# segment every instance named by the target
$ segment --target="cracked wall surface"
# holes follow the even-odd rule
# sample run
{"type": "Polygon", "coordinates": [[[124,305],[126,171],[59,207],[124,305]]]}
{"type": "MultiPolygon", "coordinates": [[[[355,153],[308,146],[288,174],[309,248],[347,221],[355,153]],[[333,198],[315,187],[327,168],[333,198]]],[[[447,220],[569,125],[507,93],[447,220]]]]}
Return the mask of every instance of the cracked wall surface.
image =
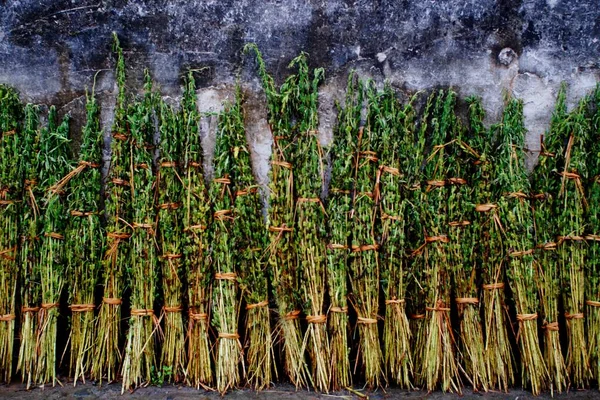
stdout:
{"type": "Polygon", "coordinates": [[[266,110],[254,62],[241,52],[245,43],[256,42],[263,53],[269,70],[280,83],[288,74],[287,63],[301,51],[309,52],[311,66],[325,68],[327,78],[320,91],[320,128],[322,143],[328,144],[335,121],[334,103],[343,97],[348,72],[353,69],[366,78],[371,77],[380,85],[387,80],[405,96],[442,87],[452,87],[462,96],[476,95],[482,97],[489,123],[497,121],[506,91],[524,100],[531,166],[535,162],[540,136],[547,127],[560,83],[564,80],[569,86],[568,98],[571,105],[594,87],[600,76],[600,8],[595,0],[566,1],[562,0],[358,0],[303,1],[297,0],[171,0],[0,0],[0,82],[17,87],[25,101],[57,105],[63,113],[71,113],[74,118],[72,129],[75,137],[82,120],[85,90],[94,84],[102,106],[103,124],[109,130],[114,103],[115,86],[111,53],[111,32],[116,31],[124,48],[128,71],[128,87],[133,93],[141,89],[144,68],[148,68],[164,94],[176,102],[181,96],[181,78],[189,69],[193,69],[199,85],[198,96],[200,110],[209,114],[203,121],[201,130],[208,163],[212,155],[216,118],[213,114],[221,108],[223,101],[232,99],[236,82],[240,81],[246,93],[246,121],[257,177],[262,184],[266,183],[271,140],[266,121],[266,110]]]}

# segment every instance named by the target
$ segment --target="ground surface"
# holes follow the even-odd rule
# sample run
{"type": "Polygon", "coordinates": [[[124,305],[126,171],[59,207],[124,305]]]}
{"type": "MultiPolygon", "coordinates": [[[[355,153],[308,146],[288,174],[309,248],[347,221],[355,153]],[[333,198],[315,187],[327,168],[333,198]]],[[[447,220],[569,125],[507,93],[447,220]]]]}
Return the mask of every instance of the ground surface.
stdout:
{"type": "MultiPolygon", "coordinates": [[[[258,393],[247,390],[239,390],[228,393],[223,399],[230,400],[253,399],[280,400],[341,399],[375,399],[439,399],[443,398],[456,399],[527,399],[551,399],[550,393],[535,397],[527,392],[520,390],[512,390],[508,393],[491,392],[484,394],[474,393],[466,389],[462,396],[437,392],[428,394],[423,391],[408,391],[397,389],[380,390],[375,392],[359,391],[352,393],[348,391],[325,394],[303,391],[296,391],[292,385],[278,385],[272,389],[258,393]]],[[[100,387],[88,383],[75,386],[66,383],[64,387],[47,387],[43,389],[37,388],[27,391],[21,384],[14,384],[0,387],[0,398],[11,399],[78,399],[107,399],[120,397],[120,385],[104,385],[100,387]]],[[[157,387],[152,386],[139,389],[132,393],[127,393],[121,398],[128,399],[205,399],[216,400],[222,397],[215,392],[198,391],[192,388],[171,386],[157,387]]],[[[574,391],[565,394],[555,395],[554,398],[571,400],[600,399],[600,392],[596,390],[574,391]]]]}

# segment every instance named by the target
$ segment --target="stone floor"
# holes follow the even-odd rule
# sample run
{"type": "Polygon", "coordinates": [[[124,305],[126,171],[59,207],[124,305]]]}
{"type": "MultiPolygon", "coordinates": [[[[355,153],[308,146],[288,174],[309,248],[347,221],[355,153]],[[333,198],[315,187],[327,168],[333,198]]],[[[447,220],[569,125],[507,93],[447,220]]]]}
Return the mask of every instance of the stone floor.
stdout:
{"type": "MultiPolygon", "coordinates": [[[[462,399],[479,399],[483,397],[489,399],[520,399],[534,398],[530,393],[520,390],[513,390],[508,393],[490,392],[483,394],[465,390],[462,397],[455,394],[447,394],[436,392],[428,394],[423,391],[409,391],[394,389],[381,390],[373,392],[358,390],[354,393],[349,391],[321,394],[305,391],[296,391],[292,385],[278,385],[273,388],[259,393],[247,390],[238,390],[228,393],[224,398],[230,400],[253,399],[280,400],[345,399],[418,399],[424,398],[431,399],[451,398],[462,399]]],[[[38,399],[42,398],[51,400],[66,399],[109,399],[119,397],[121,388],[118,384],[97,386],[90,383],[74,385],[64,383],[63,387],[58,386],[54,387],[36,388],[27,391],[22,384],[13,384],[6,386],[0,386],[0,399],[38,399]]],[[[149,386],[124,395],[122,399],[162,399],[166,400],[185,399],[201,399],[216,400],[222,397],[215,392],[198,391],[188,387],[167,386],[161,387],[149,386]]],[[[596,390],[573,391],[559,395],[555,394],[554,398],[575,399],[579,400],[588,399],[600,399],[600,392],[596,390]]],[[[551,398],[550,392],[536,398],[541,399],[551,398]]]]}

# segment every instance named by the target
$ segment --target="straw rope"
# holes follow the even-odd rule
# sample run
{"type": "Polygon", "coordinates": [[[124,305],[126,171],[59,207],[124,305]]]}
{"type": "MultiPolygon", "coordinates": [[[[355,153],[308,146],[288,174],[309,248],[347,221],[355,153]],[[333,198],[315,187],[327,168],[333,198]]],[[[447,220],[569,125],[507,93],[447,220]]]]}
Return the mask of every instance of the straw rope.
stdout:
{"type": "Polygon", "coordinates": [[[461,305],[466,304],[470,304],[475,305],[479,303],[479,299],[474,297],[466,297],[462,298],[458,297],[454,299],[456,303],[461,305]]]}
{"type": "Polygon", "coordinates": [[[147,316],[154,316],[154,311],[151,309],[131,309],[131,316],[136,316],[140,317],[147,316]]]}
{"type": "Polygon", "coordinates": [[[367,324],[365,325],[371,324],[375,324],[378,322],[377,319],[362,317],[357,317],[357,323],[360,324],[367,324]]]}
{"type": "Polygon", "coordinates": [[[229,185],[231,182],[229,178],[225,177],[223,177],[219,178],[213,179],[213,182],[216,183],[224,184],[225,185],[229,185]]]}
{"type": "Polygon", "coordinates": [[[161,256],[161,258],[169,260],[176,259],[178,259],[182,257],[182,254],[178,254],[170,253],[169,254],[165,254],[161,256]]]}
{"type": "Polygon", "coordinates": [[[114,184],[120,186],[130,186],[130,182],[129,181],[118,178],[114,178],[110,181],[114,184]]]}
{"type": "Polygon", "coordinates": [[[257,193],[258,189],[257,187],[250,187],[248,188],[236,191],[236,196],[243,196],[257,193]]]}
{"type": "Polygon", "coordinates": [[[434,187],[442,187],[446,185],[446,181],[442,180],[429,180],[428,182],[427,180],[427,185],[434,187]]]}
{"type": "Polygon", "coordinates": [[[10,261],[13,261],[17,258],[9,256],[10,253],[14,253],[17,251],[17,247],[15,246],[13,247],[8,249],[2,250],[0,250],[0,258],[3,258],[10,261]]]}
{"type": "Polygon", "coordinates": [[[464,221],[453,221],[448,223],[449,226],[454,227],[463,227],[468,226],[472,223],[471,222],[467,220],[462,220],[464,221]]]}
{"type": "Polygon", "coordinates": [[[272,232],[292,232],[294,228],[288,227],[285,225],[284,225],[279,227],[275,226],[269,226],[268,230],[272,232]]]}
{"type": "Polygon", "coordinates": [[[16,316],[13,314],[6,314],[4,315],[0,315],[0,321],[9,322],[15,320],[16,316]]]}
{"type": "Polygon", "coordinates": [[[557,322],[553,322],[551,323],[547,323],[542,326],[542,328],[547,330],[550,331],[559,331],[559,323],[557,322]]]}
{"type": "Polygon", "coordinates": [[[125,141],[128,139],[128,136],[122,133],[114,132],[113,132],[112,136],[113,138],[118,140],[125,141]]]}
{"type": "Polygon", "coordinates": [[[292,168],[292,164],[288,162],[284,161],[271,161],[271,164],[274,165],[280,166],[287,169],[291,170],[292,168]]]}
{"type": "Polygon", "coordinates": [[[133,228],[140,229],[151,229],[153,228],[153,224],[143,223],[139,223],[135,222],[132,224],[133,228]]]}
{"type": "Polygon", "coordinates": [[[188,227],[185,228],[184,231],[188,231],[197,230],[204,231],[208,228],[204,225],[199,224],[195,225],[192,225],[188,227]]]}
{"type": "Polygon", "coordinates": [[[395,221],[403,221],[406,219],[402,216],[396,216],[388,214],[382,211],[381,214],[381,219],[384,220],[389,219],[395,221]]]}
{"type": "Polygon", "coordinates": [[[206,313],[195,313],[191,311],[189,311],[188,314],[190,318],[191,319],[195,321],[208,321],[208,314],[206,313]]]}
{"type": "Polygon", "coordinates": [[[432,307],[426,306],[426,310],[428,311],[443,312],[449,312],[451,309],[445,306],[444,302],[440,300],[438,300],[435,307],[432,307]]]}
{"type": "Polygon", "coordinates": [[[21,310],[22,313],[35,313],[39,311],[40,309],[40,307],[22,307],[21,310]]]}
{"type": "Polygon", "coordinates": [[[347,313],[348,311],[348,307],[346,306],[342,307],[330,307],[330,312],[337,313],[347,313]]]}
{"type": "Polygon", "coordinates": [[[306,318],[307,322],[311,324],[324,324],[327,322],[327,318],[326,315],[307,315],[306,318]]]}
{"type": "Polygon", "coordinates": [[[400,170],[398,168],[382,165],[379,167],[382,172],[385,172],[395,176],[401,176],[400,170]]]}
{"type": "Polygon", "coordinates": [[[178,305],[174,306],[163,306],[163,308],[162,308],[165,312],[172,313],[177,313],[182,311],[183,309],[182,305],[178,305]]]}
{"type": "Polygon", "coordinates": [[[115,239],[119,239],[119,240],[123,239],[127,239],[131,237],[131,234],[125,233],[108,232],[107,235],[107,237],[115,239]]]}
{"type": "Polygon", "coordinates": [[[167,168],[173,168],[178,166],[178,163],[176,162],[162,162],[160,165],[160,167],[167,168]]]}
{"type": "Polygon", "coordinates": [[[584,314],[583,313],[579,313],[571,314],[567,312],[565,313],[565,317],[567,320],[576,319],[582,319],[584,318],[584,314]]]}
{"type": "Polygon", "coordinates": [[[505,286],[505,284],[501,282],[497,283],[487,284],[483,284],[482,288],[485,290],[496,290],[503,289],[505,286]]]}
{"type": "Polygon", "coordinates": [[[169,203],[160,204],[158,207],[159,209],[164,210],[170,209],[173,210],[178,209],[181,205],[181,203],[173,202],[169,203]]]}
{"type": "Polygon", "coordinates": [[[301,313],[301,311],[299,310],[294,310],[284,315],[283,318],[285,320],[291,320],[298,319],[301,313]]]}
{"type": "Polygon", "coordinates": [[[600,301],[598,301],[586,300],[586,304],[593,307],[600,307],[600,301]]]}
{"type": "Polygon", "coordinates": [[[410,319],[417,320],[426,318],[426,315],[424,314],[410,314],[409,317],[410,319]]]}
{"type": "Polygon", "coordinates": [[[42,303],[41,308],[43,310],[48,310],[54,308],[58,308],[60,305],[60,303],[42,303]]]}
{"type": "Polygon", "coordinates": [[[596,241],[600,241],[600,235],[590,234],[591,235],[586,235],[585,238],[587,240],[596,241]]]}
{"type": "Polygon", "coordinates": [[[92,304],[74,304],[69,306],[69,310],[70,308],[72,312],[83,312],[94,311],[96,305],[92,304]]]}
{"type": "Polygon", "coordinates": [[[71,210],[70,213],[70,215],[77,217],[86,217],[97,214],[97,212],[91,211],[85,211],[71,210]]]}
{"type": "Polygon", "coordinates": [[[219,339],[226,339],[237,340],[240,338],[239,334],[235,333],[219,333],[218,336],[219,339]]]}
{"type": "Polygon", "coordinates": [[[436,236],[426,237],[425,240],[426,243],[431,243],[439,241],[443,243],[448,243],[450,242],[449,238],[445,235],[438,235],[440,236],[436,236]]]}
{"type": "Polygon", "coordinates": [[[50,232],[48,233],[44,233],[44,236],[47,237],[52,238],[58,240],[64,240],[64,236],[58,233],[54,232],[50,232]]]}
{"type": "Polygon", "coordinates": [[[2,136],[11,136],[16,134],[16,130],[13,129],[13,130],[6,131],[2,133],[2,136]]]}
{"type": "Polygon", "coordinates": [[[532,321],[537,319],[538,315],[539,314],[536,313],[532,314],[517,314],[516,316],[518,321],[522,322],[525,321],[532,321]]]}
{"type": "Polygon", "coordinates": [[[237,274],[234,272],[228,272],[224,273],[216,273],[215,275],[215,279],[220,280],[224,280],[235,281],[237,277],[237,274]]]}
{"type": "Polygon", "coordinates": [[[357,253],[355,252],[373,251],[371,250],[375,251],[379,249],[379,245],[377,244],[370,244],[366,245],[362,245],[358,246],[354,245],[352,247],[352,252],[357,253]]]}
{"type": "Polygon", "coordinates": [[[528,199],[529,197],[528,195],[522,192],[518,191],[516,192],[511,192],[507,194],[507,197],[511,198],[528,199]]]}
{"type": "Polygon", "coordinates": [[[122,299],[118,298],[113,298],[103,297],[103,303],[110,305],[121,305],[122,303],[122,299]]]}
{"type": "Polygon", "coordinates": [[[534,252],[533,248],[528,250],[521,251],[517,251],[509,253],[509,256],[512,257],[519,257],[533,254],[534,252]]]}
{"type": "Polygon", "coordinates": [[[258,303],[246,305],[246,310],[250,310],[256,308],[268,306],[269,303],[268,300],[264,300],[258,303]]]}
{"type": "Polygon", "coordinates": [[[385,302],[386,305],[405,304],[405,300],[403,299],[386,299],[385,302]]]}
{"type": "Polygon", "coordinates": [[[448,178],[447,180],[450,184],[459,185],[466,185],[467,183],[467,181],[465,179],[461,178],[453,177],[455,178],[448,178]]]}
{"type": "Polygon", "coordinates": [[[234,218],[231,216],[232,210],[228,209],[226,210],[219,210],[214,212],[213,215],[214,218],[221,221],[229,219],[233,220],[234,218]]]}

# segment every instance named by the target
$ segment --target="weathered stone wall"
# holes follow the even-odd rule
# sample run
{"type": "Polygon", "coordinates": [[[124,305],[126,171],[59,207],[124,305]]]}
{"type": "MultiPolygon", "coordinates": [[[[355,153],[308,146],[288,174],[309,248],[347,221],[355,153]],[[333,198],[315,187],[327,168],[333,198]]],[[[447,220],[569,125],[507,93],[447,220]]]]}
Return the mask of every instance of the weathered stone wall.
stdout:
{"type": "MultiPolygon", "coordinates": [[[[254,1],[247,0],[0,0],[0,82],[16,86],[26,101],[56,105],[79,121],[82,117],[84,88],[94,84],[102,103],[104,124],[109,128],[115,89],[111,53],[111,32],[118,33],[125,51],[129,76],[128,85],[132,91],[140,90],[143,68],[148,67],[164,94],[177,101],[182,76],[189,69],[197,70],[200,106],[205,111],[215,111],[230,95],[239,76],[250,98],[246,104],[248,132],[251,139],[257,174],[262,183],[266,180],[270,141],[263,98],[252,59],[242,54],[243,44],[255,41],[263,53],[268,67],[280,83],[288,73],[286,64],[301,51],[309,52],[311,65],[326,67],[327,80],[321,90],[321,132],[326,143],[335,120],[333,102],[342,96],[348,71],[352,69],[381,83],[386,80],[407,94],[439,87],[453,87],[462,96],[475,94],[483,98],[490,122],[496,120],[502,107],[504,90],[524,99],[529,147],[532,151],[531,164],[539,147],[539,136],[547,126],[560,81],[569,83],[569,101],[574,102],[595,85],[600,75],[600,7],[596,0],[331,0],[327,1],[275,0],[254,1]]],[[[205,119],[203,126],[207,154],[211,153],[215,122],[214,117],[205,119]]]]}

